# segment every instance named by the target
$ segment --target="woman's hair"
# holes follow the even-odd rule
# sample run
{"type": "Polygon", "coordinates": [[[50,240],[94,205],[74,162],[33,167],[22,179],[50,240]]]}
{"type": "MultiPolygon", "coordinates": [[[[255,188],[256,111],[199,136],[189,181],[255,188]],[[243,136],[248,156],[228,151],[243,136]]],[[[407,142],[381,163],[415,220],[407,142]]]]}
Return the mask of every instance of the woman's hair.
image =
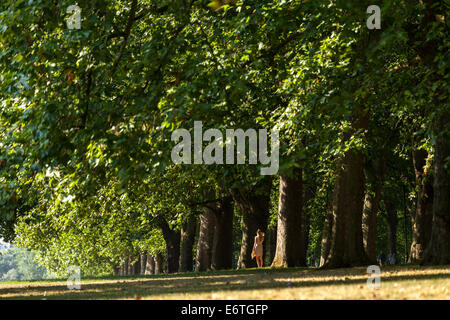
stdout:
{"type": "Polygon", "coordinates": [[[258,236],[261,232],[262,234],[262,232],[259,228],[257,231],[258,236]]]}

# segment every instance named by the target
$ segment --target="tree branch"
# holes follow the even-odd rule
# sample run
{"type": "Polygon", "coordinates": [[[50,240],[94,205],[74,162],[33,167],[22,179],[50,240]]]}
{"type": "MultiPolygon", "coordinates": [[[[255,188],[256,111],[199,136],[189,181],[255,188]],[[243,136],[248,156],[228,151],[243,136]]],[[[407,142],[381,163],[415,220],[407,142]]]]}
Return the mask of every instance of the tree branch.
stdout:
{"type": "Polygon", "coordinates": [[[123,34],[123,38],[124,37],[120,52],[111,69],[109,73],[109,78],[113,75],[116,70],[119,63],[122,57],[127,44],[127,42],[131,32],[131,28],[135,19],[136,10],[137,6],[137,0],[133,0],[131,7],[129,16],[125,30],[123,34]]]}
{"type": "Polygon", "coordinates": [[[89,98],[91,90],[92,80],[92,71],[89,71],[87,76],[86,95],[86,103],[84,112],[82,116],[82,123],[80,127],[83,129],[86,127],[89,109],[89,104],[90,100],[89,98]]]}
{"type": "Polygon", "coordinates": [[[283,41],[277,45],[273,47],[268,50],[266,50],[254,60],[248,60],[241,66],[246,67],[255,61],[260,59],[267,58],[272,60],[277,53],[287,45],[291,42],[297,39],[302,33],[300,32],[296,32],[294,33],[293,33],[289,36],[283,41]]]}

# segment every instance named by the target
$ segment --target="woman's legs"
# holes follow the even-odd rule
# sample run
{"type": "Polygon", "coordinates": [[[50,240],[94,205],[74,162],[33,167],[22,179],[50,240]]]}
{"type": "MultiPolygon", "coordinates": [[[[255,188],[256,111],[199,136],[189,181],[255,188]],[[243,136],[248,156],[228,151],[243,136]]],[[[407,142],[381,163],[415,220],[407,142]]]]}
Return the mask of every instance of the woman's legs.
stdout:
{"type": "Polygon", "coordinates": [[[258,267],[262,267],[263,265],[263,261],[262,256],[256,256],[256,259],[258,267]]]}

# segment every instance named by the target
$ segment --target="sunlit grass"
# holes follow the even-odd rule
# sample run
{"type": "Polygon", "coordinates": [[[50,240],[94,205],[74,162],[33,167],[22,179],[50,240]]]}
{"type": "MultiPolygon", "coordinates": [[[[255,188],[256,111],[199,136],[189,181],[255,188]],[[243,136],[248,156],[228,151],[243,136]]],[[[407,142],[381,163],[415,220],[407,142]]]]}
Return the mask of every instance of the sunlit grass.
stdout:
{"type": "Polygon", "coordinates": [[[366,268],[356,268],[329,270],[305,268],[273,269],[269,268],[238,270],[217,271],[202,273],[187,273],[144,276],[110,277],[82,279],[81,290],[69,290],[65,280],[38,281],[29,282],[17,281],[0,283],[0,298],[5,299],[194,299],[263,299],[267,300],[276,299],[450,299],[450,266],[436,267],[406,266],[390,266],[382,268],[380,289],[369,289],[366,284],[369,274],[366,273],[366,268]]]}

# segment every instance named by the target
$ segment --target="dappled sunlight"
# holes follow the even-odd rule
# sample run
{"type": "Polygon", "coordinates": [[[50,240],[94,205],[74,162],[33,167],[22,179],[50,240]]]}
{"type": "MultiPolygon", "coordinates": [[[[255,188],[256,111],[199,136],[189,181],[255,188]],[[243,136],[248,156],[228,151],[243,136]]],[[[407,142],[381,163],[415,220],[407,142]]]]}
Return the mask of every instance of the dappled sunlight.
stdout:
{"type": "Polygon", "coordinates": [[[133,299],[138,296],[144,299],[278,299],[434,299],[449,298],[450,278],[450,267],[430,267],[404,266],[387,268],[381,272],[381,288],[376,290],[368,289],[366,282],[369,276],[362,267],[358,268],[329,270],[309,269],[311,270],[269,269],[249,273],[244,270],[238,270],[233,274],[229,271],[224,271],[225,274],[186,275],[179,274],[171,275],[151,276],[129,279],[123,278],[103,280],[88,280],[82,281],[81,290],[68,290],[65,282],[44,282],[0,283],[0,298],[5,299],[116,299],[133,299]]]}

